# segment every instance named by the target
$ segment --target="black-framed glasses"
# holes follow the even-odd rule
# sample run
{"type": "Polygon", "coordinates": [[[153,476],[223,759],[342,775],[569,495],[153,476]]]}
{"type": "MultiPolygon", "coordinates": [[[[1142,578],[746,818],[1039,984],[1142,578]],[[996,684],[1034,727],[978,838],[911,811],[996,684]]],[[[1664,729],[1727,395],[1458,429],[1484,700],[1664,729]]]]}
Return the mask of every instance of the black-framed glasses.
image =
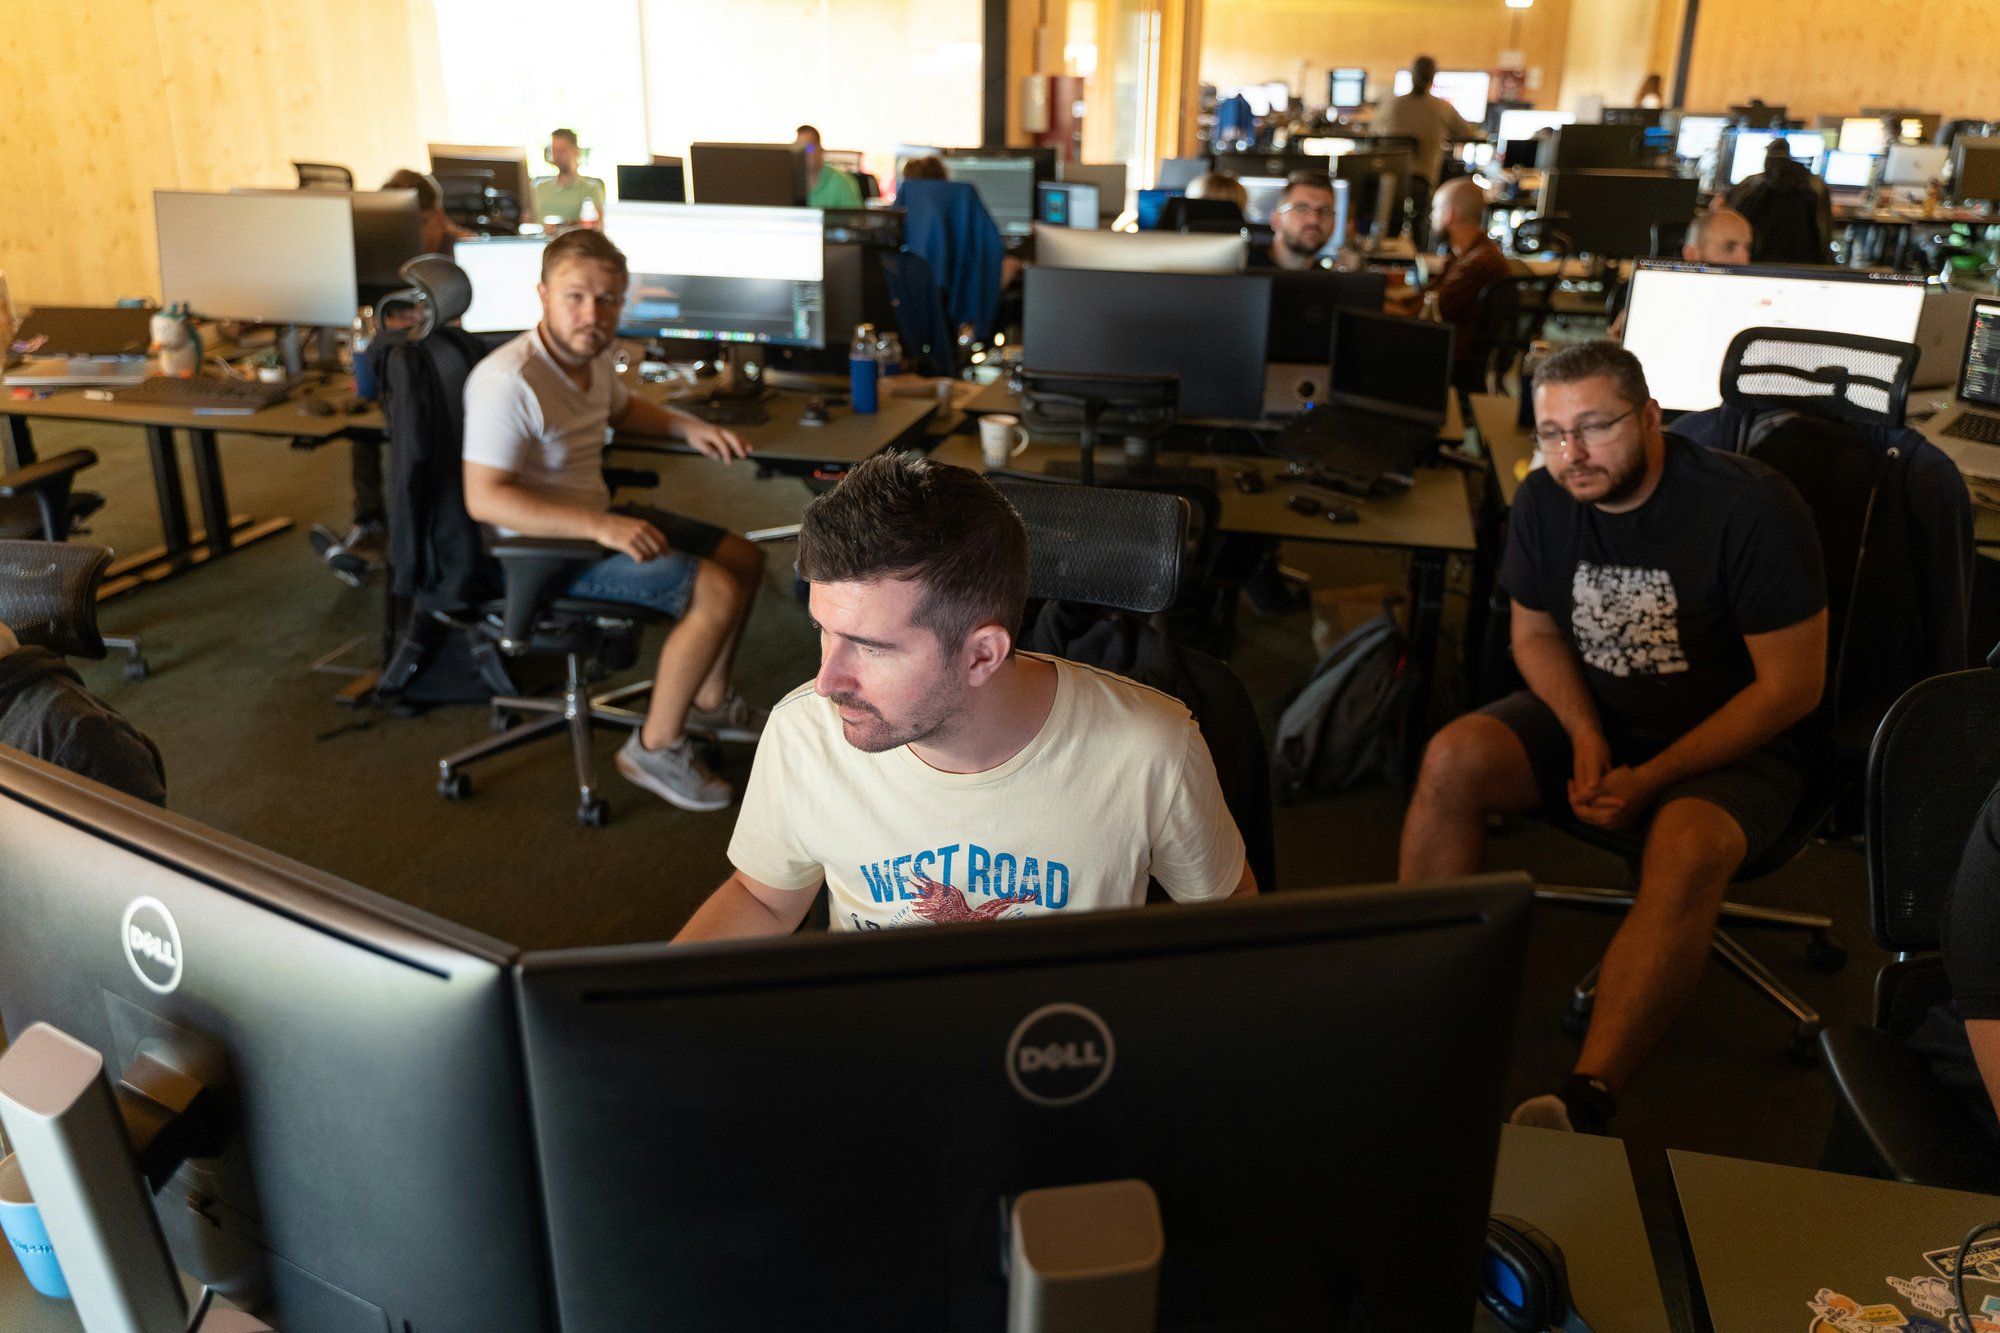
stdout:
{"type": "Polygon", "coordinates": [[[1613,418],[1581,421],[1570,429],[1550,428],[1539,429],[1533,433],[1534,443],[1546,453],[1560,452],[1567,456],[1572,441],[1587,451],[1596,449],[1608,442],[1616,426],[1633,415],[1638,410],[1636,406],[1613,418]]]}
{"type": "Polygon", "coordinates": [[[1330,219],[1336,216],[1336,207],[1329,205],[1315,205],[1297,202],[1280,205],[1274,212],[1285,213],[1310,214],[1321,218],[1330,219]]]}

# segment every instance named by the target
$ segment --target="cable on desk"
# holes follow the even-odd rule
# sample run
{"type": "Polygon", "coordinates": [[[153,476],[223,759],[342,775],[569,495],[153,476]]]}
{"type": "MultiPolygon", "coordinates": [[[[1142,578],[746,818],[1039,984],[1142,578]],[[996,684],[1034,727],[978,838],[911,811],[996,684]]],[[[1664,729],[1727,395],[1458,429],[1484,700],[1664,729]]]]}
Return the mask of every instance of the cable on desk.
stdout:
{"type": "Polygon", "coordinates": [[[1958,1314],[1967,1329],[1971,1328],[1971,1316],[1964,1293],[1964,1268],[1966,1259],[1973,1244],[1982,1236],[1989,1232],[2000,1231],[2000,1220],[1976,1225],[1965,1237],[1957,1249],[1953,1264],[1951,1279],[1952,1291],[1958,1314]]]}

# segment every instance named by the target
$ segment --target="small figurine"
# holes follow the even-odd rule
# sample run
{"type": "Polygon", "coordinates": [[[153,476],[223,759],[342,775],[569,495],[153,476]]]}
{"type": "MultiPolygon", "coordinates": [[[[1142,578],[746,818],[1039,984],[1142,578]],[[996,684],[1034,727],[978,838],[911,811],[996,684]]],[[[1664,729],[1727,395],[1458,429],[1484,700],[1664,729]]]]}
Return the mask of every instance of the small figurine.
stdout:
{"type": "Polygon", "coordinates": [[[177,305],[160,311],[152,316],[149,324],[151,337],[150,353],[156,357],[158,374],[165,376],[190,376],[198,372],[202,361],[202,345],[191,316],[185,305],[177,305]]]}

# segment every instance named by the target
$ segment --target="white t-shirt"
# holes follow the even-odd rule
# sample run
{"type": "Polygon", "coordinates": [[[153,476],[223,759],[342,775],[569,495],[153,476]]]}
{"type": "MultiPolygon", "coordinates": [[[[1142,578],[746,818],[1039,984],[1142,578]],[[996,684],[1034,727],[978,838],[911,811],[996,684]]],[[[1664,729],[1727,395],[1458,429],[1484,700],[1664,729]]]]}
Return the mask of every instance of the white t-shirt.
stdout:
{"type": "Polygon", "coordinates": [[[1443,148],[1447,138],[1469,138],[1475,131],[1448,101],[1432,94],[1411,93],[1395,97],[1378,109],[1372,121],[1372,132],[1379,136],[1407,137],[1416,141],[1411,170],[1416,174],[1424,176],[1434,189],[1439,182],[1442,170],[1443,148]]]}
{"type": "Polygon", "coordinates": [[[1060,659],[1024,654],[1055,665],[1058,684],[1049,716],[1035,738],[1004,765],[977,774],[948,774],[929,767],[907,746],[868,754],[846,742],[836,708],[806,684],[775,706],[758,748],[728,856],[750,878],[781,889],[806,892],[827,881],[835,929],[859,929],[1076,912],[1143,904],[1150,874],[1179,902],[1221,899],[1235,891],[1245,866],[1244,844],[1222,798],[1210,753],[1187,709],[1172,697],[1118,676],[1060,659]]]}
{"type": "Polygon", "coordinates": [[[615,370],[610,348],[590,363],[590,389],[581,391],[549,353],[538,330],[531,329],[490,353],[471,370],[464,391],[463,459],[511,473],[525,486],[545,496],[601,512],[610,509],[610,494],[602,476],[602,459],[610,419],[624,410],[630,394],[615,370]]]}

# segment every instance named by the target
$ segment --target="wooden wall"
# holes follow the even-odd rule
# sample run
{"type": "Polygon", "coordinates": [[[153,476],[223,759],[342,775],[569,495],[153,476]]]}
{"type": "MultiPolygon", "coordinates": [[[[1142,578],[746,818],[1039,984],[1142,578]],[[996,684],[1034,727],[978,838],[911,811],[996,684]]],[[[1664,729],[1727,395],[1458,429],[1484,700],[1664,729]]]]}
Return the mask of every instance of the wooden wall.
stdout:
{"type": "Polygon", "coordinates": [[[399,166],[424,166],[426,141],[437,137],[442,109],[423,86],[436,83],[434,25],[428,0],[349,0],[338,6],[260,0],[224,6],[193,0],[95,0],[85,5],[11,5],[0,35],[0,84],[13,92],[0,134],[0,263],[17,303],[105,303],[124,296],[158,296],[151,191],[292,185],[294,158],[349,165],[362,187],[374,186],[399,166]]]}
{"type": "Polygon", "coordinates": [[[1996,49],[2000,51],[2000,5],[1987,0],[1892,0],[1818,0],[1809,6],[1775,7],[1763,0],[1701,0],[1686,101],[1689,110],[1717,109],[1758,96],[1768,103],[1787,105],[1794,116],[1850,113],[1862,105],[1904,105],[1951,115],[2000,116],[2000,93],[1992,88],[1996,49]]]}
{"type": "Polygon", "coordinates": [[[1554,106],[1562,81],[1571,0],[1539,0],[1527,11],[1508,10],[1497,0],[1208,0],[1202,27],[1201,79],[1223,86],[1286,78],[1298,93],[1302,65],[1307,103],[1323,104],[1329,68],[1361,65],[1369,70],[1371,92],[1388,96],[1394,74],[1420,53],[1432,55],[1443,69],[1492,69],[1501,50],[1520,49],[1529,71],[1539,71],[1540,84],[1528,96],[1538,106],[1554,106]]]}

